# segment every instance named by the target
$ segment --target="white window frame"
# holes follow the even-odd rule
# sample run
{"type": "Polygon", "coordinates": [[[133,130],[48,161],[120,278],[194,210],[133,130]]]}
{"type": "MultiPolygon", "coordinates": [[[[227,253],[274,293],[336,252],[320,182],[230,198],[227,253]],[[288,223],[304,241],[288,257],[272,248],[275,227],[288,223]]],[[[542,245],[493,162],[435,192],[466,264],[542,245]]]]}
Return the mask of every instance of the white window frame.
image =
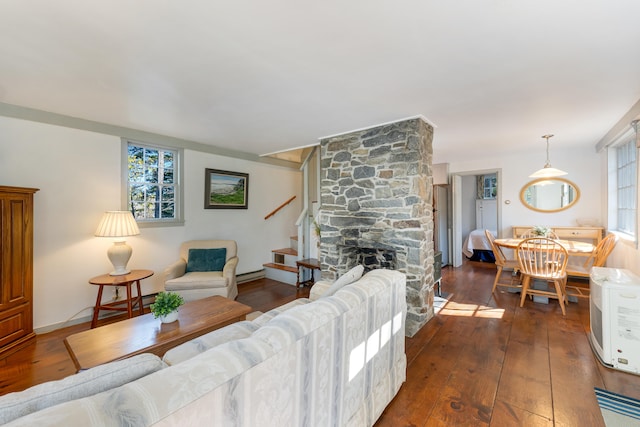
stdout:
{"type": "Polygon", "coordinates": [[[633,126],[607,148],[608,166],[608,229],[614,232],[623,239],[638,244],[638,238],[638,148],[636,142],[636,132],[633,126]],[[625,162],[625,153],[620,151],[625,147],[632,149],[636,159],[631,163],[625,162]],[[620,209],[628,211],[628,222],[621,222],[620,209]],[[629,197],[636,199],[629,204],[629,197]],[[626,163],[621,165],[621,161],[626,163]]]}
{"type": "Polygon", "coordinates": [[[138,147],[142,147],[162,151],[170,151],[175,153],[174,166],[174,218],[146,218],[144,219],[136,218],[139,227],[159,227],[180,226],[184,225],[183,206],[184,206],[183,175],[183,149],[174,147],[122,138],[122,158],[122,210],[131,210],[129,195],[129,164],[128,149],[130,144],[138,147]]]}

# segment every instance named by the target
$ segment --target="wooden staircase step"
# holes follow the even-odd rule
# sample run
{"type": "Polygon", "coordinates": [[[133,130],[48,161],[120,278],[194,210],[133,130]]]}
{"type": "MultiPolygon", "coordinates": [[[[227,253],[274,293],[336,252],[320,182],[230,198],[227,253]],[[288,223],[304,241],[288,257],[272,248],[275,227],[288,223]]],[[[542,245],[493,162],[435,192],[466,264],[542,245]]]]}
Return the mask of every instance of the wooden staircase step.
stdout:
{"type": "Polygon", "coordinates": [[[274,253],[282,254],[284,255],[288,255],[297,256],[297,250],[296,250],[292,248],[283,248],[281,249],[275,249],[271,251],[274,253]]]}
{"type": "Polygon", "coordinates": [[[298,236],[296,234],[295,236],[291,236],[290,239],[296,241],[298,240],[298,236]]]}
{"type": "Polygon", "coordinates": [[[297,274],[298,273],[298,269],[296,267],[284,265],[285,264],[270,263],[266,263],[262,265],[264,266],[263,267],[276,269],[284,271],[292,272],[297,274]]]}

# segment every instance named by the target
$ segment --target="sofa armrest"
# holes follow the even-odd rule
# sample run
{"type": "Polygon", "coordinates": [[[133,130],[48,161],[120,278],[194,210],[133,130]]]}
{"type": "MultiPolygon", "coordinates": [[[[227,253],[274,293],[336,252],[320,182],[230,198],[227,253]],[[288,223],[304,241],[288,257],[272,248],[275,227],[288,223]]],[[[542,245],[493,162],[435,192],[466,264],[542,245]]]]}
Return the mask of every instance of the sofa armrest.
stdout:
{"type": "Polygon", "coordinates": [[[222,274],[223,274],[223,277],[235,277],[235,275],[236,267],[240,259],[236,256],[229,259],[224,266],[222,274]]]}
{"type": "Polygon", "coordinates": [[[181,259],[172,264],[164,270],[164,281],[170,280],[179,277],[183,276],[186,272],[187,264],[185,260],[181,259]]]}
{"type": "Polygon", "coordinates": [[[309,300],[314,301],[321,297],[331,286],[332,282],[320,280],[320,281],[315,282],[310,291],[309,300]]]}

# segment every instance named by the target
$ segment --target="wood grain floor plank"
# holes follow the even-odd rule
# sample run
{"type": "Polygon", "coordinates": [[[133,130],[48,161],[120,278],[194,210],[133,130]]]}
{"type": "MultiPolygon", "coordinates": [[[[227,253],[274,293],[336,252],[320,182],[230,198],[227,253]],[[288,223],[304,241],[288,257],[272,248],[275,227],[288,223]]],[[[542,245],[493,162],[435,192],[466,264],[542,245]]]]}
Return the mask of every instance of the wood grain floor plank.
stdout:
{"type": "Polygon", "coordinates": [[[489,425],[499,378],[499,371],[476,369],[478,368],[465,362],[457,365],[455,369],[450,376],[437,401],[430,418],[436,418],[448,425],[454,426],[463,425],[489,425]]]}
{"type": "Polygon", "coordinates": [[[585,334],[549,327],[549,353],[551,370],[554,417],[556,425],[566,425],[605,426],[602,417],[594,392],[594,387],[604,387],[596,362],[585,334]]]}
{"type": "Polygon", "coordinates": [[[519,342],[511,340],[508,346],[497,395],[498,399],[511,406],[516,407],[528,412],[537,414],[549,420],[553,417],[551,386],[551,379],[549,365],[549,356],[546,348],[538,348],[519,342]]]}
{"type": "Polygon", "coordinates": [[[405,351],[407,359],[407,363],[412,363],[414,359],[418,356],[425,346],[429,345],[434,336],[440,331],[445,322],[445,318],[441,316],[437,316],[428,322],[428,327],[423,328],[422,333],[418,334],[412,340],[406,340],[405,347],[405,351]]]}
{"type": "Polygon", "coordinates": [[[552,419],[533,413],[527,411],[516,406],[511,405],[499,399],[495,401],[490,427],[520,426],[525,427],[553,427],[553,423],[552,419]]]}
{"type": "MultiPolygon", "coordinates": [[[[429,354],[429,358],[420,357],[414,360],[411,372],[407,374],[407,380],[393,401],[394,409],[393,414],[385,411],[379,420],[377,426],[422,425],[428,419],[431,409],[440,395],[457,360],[451,357],[452,354],[461,354],[465,345],[465,341],[454,338],[460,335],[471,336],[475,325],[471,322],[460,322],[455,317],[446,320],[436,335],[422,351],[429,354]]],[[[418,334],[428,333],[429,323],[418,332],[418,334]]]]}
{"type": "Polygon", "coordinates": [[[537,311],[523,308],[518,310],[514,315],[504,364],[498,391],[497,398],[510,405],[541,416],[548,419],[553,418],[551,387],[551,381],[549,363],[547,322],[544,316],[537,311]]]}
{"type": "Polygon", "coordinates": [[[461,425],[468,422],[488,425],[491,418],[493,405],[504,360],[506,346],[511,325],[508,319],[511,315],[502,313],[499,318],[497,312],[492,309],[490,314],[482,304],[478,304],[474,317],[465,319],[475,324],[472,336],[465,341],[465,346],[458,358],[458,362],[449,377],[446,385],[434,409],[432,417],[436,417],[450,425],[461,425]]]}

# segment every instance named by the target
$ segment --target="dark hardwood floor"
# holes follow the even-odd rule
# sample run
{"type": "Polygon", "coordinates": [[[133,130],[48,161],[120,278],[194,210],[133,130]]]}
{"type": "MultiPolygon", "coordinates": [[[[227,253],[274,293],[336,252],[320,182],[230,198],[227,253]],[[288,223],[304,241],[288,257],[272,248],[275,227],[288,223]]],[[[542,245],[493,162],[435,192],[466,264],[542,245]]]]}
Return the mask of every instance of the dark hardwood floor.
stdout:
{"type": "MultiPolygon", "coordinates": [[[[413,337],[405,339],[408,365],[407,380],[376,425],[381,426],[604,426],[593,390],[597,386],[640,399],[640,377],[605,368],[597,362],[588,343],[587,334],[589,326],[588,301],[583,299],[567,306],[567,315],[563,317],[556,300],[547,305],[526,301],[524,308],[519,308],[519,295],[502,292],[492,295],[490,291],[496,268],[490,264],[467,262],[460,268],[444,267],[442,289],[451,299],[445,308],[413,337]]],[[[62,341],[66,336],[90,328],[88,322],[37,336],[34,343],[0,361],[0,394],[22,390],[32,385],[61,378],[74,373],[74,367],[62,341]]],[[[240,284],[238,300],[263,312],[299,297],[308,296],[309,288],[298,291],[292,286],[266,279],[240,284]]]]}
{"type": "Polygon", "coordinates": [[[376,426],[573,426],[605,426],[593,390],[595,386],[640,399],[640,376],[605,368],[596,359],[588,343],[589,319],[588,299],[580,299],[578,303],[570,303],[564,317],[556,300],[547,305],[526,301],[523,308],[519,307],[519,295],[499,291],[492,296],[491,288],[496,268],[491,264],[466,262],[462,268],[443,268],[443,291],[451,294],[450,301],[436,318],[427,323],[415,336],[406,340],[406,350],[408,363],[407,380],[396,397],[385,411],[376,426]]]}

